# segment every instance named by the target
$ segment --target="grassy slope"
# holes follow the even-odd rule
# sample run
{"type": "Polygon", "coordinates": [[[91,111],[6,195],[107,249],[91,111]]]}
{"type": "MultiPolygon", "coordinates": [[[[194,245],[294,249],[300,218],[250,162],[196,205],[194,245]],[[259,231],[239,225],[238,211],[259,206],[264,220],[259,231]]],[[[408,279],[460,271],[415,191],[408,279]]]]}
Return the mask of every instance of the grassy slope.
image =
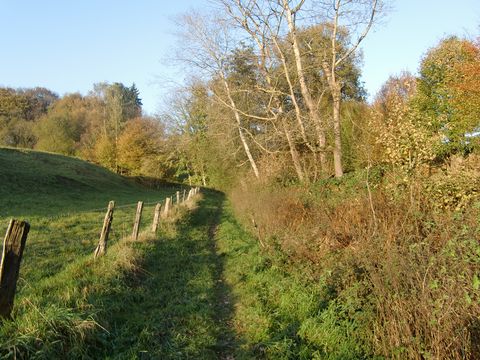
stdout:
{"type": "MultiPolygon", "coordinates": [[[[130,233],[136,206],[121,208],[122,205],[134,203],[139,200],[147,202],[159,201],[176,190],[172,187],[166,187],[159,190],[154,190],[137,185],[132,181],[114,174],[102,168],[77,159],[42,152],[0,149],[0,233],[4,233],[11,217],[28,220],[31,224],[31,229],[23,260],[21,276],[21,285],[26,286],[58,272],[80,255],[90,254],[96,245],[106,206],[109,200],[115,200],[117,208],[114,215],[111,238],[111,243],[130,233]]],[[[144,211],[144,228],[150,220],[153,205],[148,205],[144,211]]]]}
{"type": "Polygon", "coordinates": [[[373,357],[368,348],[368,324],[365,320],[369,311],[368,307],[361,303],[356,293],[357,289],[353,288],[346,298],[339,299],[329,284],[328,277],[320,278],[314,274],[308,264],[290,263],[284,252],[272,250],[269,254],[261,252],[256,239],[246,231],[237,221],[228,203],[224,208],[223,213],[216,237],[219,255],[224,258],[224,276],[228,286],[232,288],[232,296],[235,300],[235,310],[232,316],[232,324],[237,335],[236,358],[243,359],[259,358],[264,359],[360,359],[373,357]]]}
{"type": "Polygon", "coordinates": [[[75,213],[95,208],[105,208],[109,200],[116,200],[118,206],[138,200],[151,201],[159,200],[163,195],[172,193],[174,189],[162,188],[163,193],[139,186],[130,180],[116,175],[103,168],[78,159],[55,154],[26,150],[0,148],[0,197],[1,201],[0,212],[0,217],[13,216],[33,217],[38,216],[55,216],[71,212],[75,213]]]}
{"type": "Polygon", "coordinates": [[[90,212],[88,208],[105,205],[111,197],[119,203],[130,203],[140,199],[154,199],[165,196],[165,192],[148,190],[91,165],[59,156],[41,153],[0,150],[2,175],[1,198],[13,203],[20,199],[32,205],[28,209],[12,206],[11,215],[28,218],[33,225],[22,267],[13,321],[5,322],[0,329],[0,357],[34,358],[177,359],[247,359],[256,358],[287,359],[291,358],[352,359],[368,357],[362,337],[362,304],[355,304],[355,294],[350,294],[350,303],[336,303],[326,280],[313,277],[308,268],[289,264],[282,254],[262,254],[255,239],[238,224],[222,194],[209,192],[192,212],[178,214],[175,222],[163,222],[160,236],[156,238],[146,231],[139,242],[118,241],[131,229],[122,230],[124,224],[131,225],[134,207],[119,209],[115,212],[113,240],[106,257],[94,262],[91,253],[95,245],[104,210],[90,212]],[[4,179],[12,176],[17,179],[10,189],[4,179]],[[23,181],[34,191],[33,195],[20,186],[23,181]],[[70,196],[73,192],[78,199],[73,206],[70,196]],[[73,213],[64,215],[62,205],[73,213]],[[43,198],[52,205],[45,208],[43,198]]]}
{"type": "MultiPolygon", "coordinates": [[[[94,314],[101,310],[101,306],[96,308],[89,301],[89,294],[102,293],[118,280],[119,274],[132,268],[136,256],[125,243],[118,240],[130,234],[136,205],[121,207],[141,200],[148,202],[160,201],[177,190],[174,186],[166,186],[156,190],[141,186],[130,180],[116,175],[102,168],[77,159],[46,153],[1,148],[0,156],[0,232],[4,234],[10,217],[29,220],[31,228],[21,268],[14,314],[16,321],[3,326],[0,332],[0,339],[3,354],[8,354],[5,349],[28,349],[36,352],[39,348],[46,351],[70,351],[65,348],[75,343],[76,339],[66,339],[77,331],[86,330],[92,323],[94,314]],[[92,254],[96,244],[108,200],[116,200],[116,207],[110,240],[109,256],[96,264],[92,264],[92,254]],[[56,341],[57,345],[49,347],[47,343],[56,341]]],[[[142,230],[146,229],[151,221],[154,204],[145,206],[142,230]]]]}
{"type": "Polygon", "coordinates": [[[109,316],[108,328],[111,329],[103,355],[107,358],[184,359],[214,359],[225,358],[233,353],[236,344],[229,325],[232,307],[229,289],[223,280],[223,259],[217,255],[213,236],[223,201],[223,195],[216,193],[209,193],[207,197],[199,202],[199,206],[183,218],[158,241],[149,241],[136,244],[136,249],[144,255],[141,262],[141,271],[116,292],[115,297],[123,299],[121,303],[116,302],[109,316]]]}

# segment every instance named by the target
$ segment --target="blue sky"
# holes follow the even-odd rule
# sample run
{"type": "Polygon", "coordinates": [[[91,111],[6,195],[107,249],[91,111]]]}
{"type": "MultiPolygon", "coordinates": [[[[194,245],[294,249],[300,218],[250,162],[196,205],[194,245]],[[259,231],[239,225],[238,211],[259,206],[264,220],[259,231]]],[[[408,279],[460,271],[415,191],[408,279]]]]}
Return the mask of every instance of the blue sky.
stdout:
{"type": "MultiPolygon", "coordinates": [[[[208,0],[81,0],[0,0],[0,46],[2,50],[0,58],[0,86],[23,87],[44,86],[60,94],[79,91],[85,94],[92,88],[93,83],[102,81],[121,82],[127,85],[135,82],[140,91],[146,112],[154,114],[171,87],[172,81],[182,82],[181,75],[168,64],[168,57],[174,47],[175,37],[174,17],[191,8],[202,8],[208,0]]],[[[370,34],[363,44],[364,59],[363,80],[370,94],[374,94],[389,75],[404,70],[416,71],[422,55],[443,37],[450,34],[473,37],[480,35],[480,0],[396,0],[387,19],[370,34]]]]}

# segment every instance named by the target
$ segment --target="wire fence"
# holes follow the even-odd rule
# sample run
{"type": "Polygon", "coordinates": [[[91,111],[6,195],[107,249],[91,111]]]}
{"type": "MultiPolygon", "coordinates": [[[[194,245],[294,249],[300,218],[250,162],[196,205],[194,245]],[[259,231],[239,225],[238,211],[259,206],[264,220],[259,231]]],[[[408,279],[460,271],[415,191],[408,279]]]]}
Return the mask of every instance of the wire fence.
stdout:
{"type": "MultiPolygon", "coordinates": [[[[99,207],[95,208],[89,209],[84,209],[77,211],[73,211],[65,212],[61,214],[49,215],[43,215],[39,217],[44,220],[48,219],[57,220],[65,217],[69,217],[80,214],[92,213],[99,212],[104,212],[106,209],[106,207],[99,207]]],[[[160,204],[163,206],[165,205],[166,198],[172,198],[176,197],[176,192],[166,196],[154,201],[144,202],[145,206],[160,204]]],[[[121,209],[138,206],[137,205],[138,202],[129,203],[120,205],[115,204],[115,209],[121,209]]],[[[186,192],[187,188],[181,188],[180,193],[180,197],[186,197],[188,193],[186,192]]],[[[196,188],[190,188],[193,189],[198,189],[196,188]]]]}
{"type": "MultiPolygon", "coordinates": [[[[30,224],[12,219],[4,240],[4,249],[11,248],[18,252],[12,257],[3,255],[0,267],[0,288],[4,288],[2,271],[8,270],[16,275],[14,289],[15,289],[24,248],[25,252],[22,262],[22,285],[28,285],[24,279],[28,279],[28,283],[34,283],[48,277],[59,273],[70,263],[80,256],[96,253],[95,246],[100,247],[101,242],[107,216],[105,216],[102,229],[102,218],[108,207],[88,209],[51,216],[44,216],[40,217],[30,224]],[[26,233],[31,240],[25,248],[26,235],[22,245],[22,239],[16,237],[19,233],[11,230],[12,222],[17,225],[22,223],[27,225],[26,233]],[[9,258],[18,260],[8,264],[9,258]],[[18,268],[12,270],[12,266],[18,268]],[[59,257],[63,261],[58,261],[59,257]]],[[[142,202],[142,207],[138,206],[139,202],[115,205],[114,210],[112,231],[107,231],[107,238],[110,245],[128,236],[133,227],[137,232],[148,229],[155,220],[160,218],[160,211],[162,211],[162,218],[168,218],[175,205],[178,207],[185,204],[193,198],[201,189],[192,187],[187,193],[186,189],[179,190],[156,201],[142,202]],[[144,216],[141,225],[140,221],[141,211],[148,211],[152,218],[144,216]],[[137,206],[136,214],[129,210],[137,206]],[[152,213],[153,207],[158,214],[152,213]]],[[[2,314],[2,304],[11,300],[5,300],[6,292],[0,292],[0,318],[2,314]]]]}

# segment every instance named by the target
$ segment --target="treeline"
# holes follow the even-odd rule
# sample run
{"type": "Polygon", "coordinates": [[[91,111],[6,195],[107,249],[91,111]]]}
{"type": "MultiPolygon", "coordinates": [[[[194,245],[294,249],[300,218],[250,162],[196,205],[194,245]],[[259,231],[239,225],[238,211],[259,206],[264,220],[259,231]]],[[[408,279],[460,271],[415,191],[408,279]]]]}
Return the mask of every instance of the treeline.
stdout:
{"type": "Polygon", "coordinates": [[[466,155],[478,144],[477,132],[479,128],[478,80],[479,42],[455,37],[446,38],[425,53],[417,76],[405,73],[391,77],[376,96],[373,105],[365,102],[366,92],[361,81],[361,54],[357,48],[382,9],[381,2],[347,2],[337,8],[310,7],[314,2],[303,2],[295,9],[288,1],[271,4],[267,1],[242,2],[219,0],[217,4],[221,11],[215,16],[203,17],[196,13],[184,15],[178,57],[193,69],[187,85],[175,95],[163,119],[175,128],[180,139],[178,150],[184,153],[192,172],[205,183],[220,187],[232,184],[240,172],[251,174],[258,179],[276,178],[280,182],[307,183],[334,176],[340,178],[344,173],[380,164],[400,165],[408,172],[421,164],[434,165],[455,154],[466,155]]]}
{"type": "MultiPolygon", "coordinates": [[[[417,75],[406,73],[391,76],[369,104],[361,80],[361,54],[359,46],[383,10],[381,1],[311,1],[250,1],[214,0],[218,13],[204,17],[196,12],[183,16],[177,57],[192,69],[187,86],[179,90],[162,118],[170,129],[177,151],[196,182],[227,190],[238,217],[258,237],[263,261],[296,278],[303,276],[321,296],[311,312],[303,311],[303,304],[285,309],[276,286],[258,286],[258,310],[268,314],[268,325],[256,324],[255,333],[269,334],[261,345],[269,358],[292,358],[315,354],[319,358],[389,358],[406,359],[441,358],[479,358],[480,279],[479,251],[480,169],[480,41],[452,36],[425,50],[417,75]]],[[[247,322],[236,328],[249,328],[247,322]]]]}
{"type": "Polygon", "coordinates": [[[158,119],[142,115],[142,104],[138,90],[134,84],[128,87],[120,83],[97,83],[86,97],[78,93],[68,94],[60,98],[56,93],[44,88],[20,89],[0,88],[0,146],[31,148],[79,157],[102,165],[118,173],[129,175],[147,175],[159,177],[166,177],[168,172],[160,165],[166,153],[164,144],[165,140],[163,128],[158,119]]]}
{"type": "Polygon", "coordinates": [[[278,289],[258,287],[260,305],[271,321],[260,323],[258,333],[271,334],[271,340],[258,345],[274,358],[292,358],[315,354],[320,358],[480,358],[480,279],[479,246],[480,181],[480,41],[452,36],[445,38],[424,53],[417,75],[403,73],[389,77],[370,105],[361,80],[361,44],[385,9],[381,0],[327,1],[213,0],[215,10],[207,16],[193,12],[180,19],[177,59],[185,65],[187,85],[171,96],[158,120],[142,116],[137,89],[119,84],[100,84],[88,96],[70,95],[60,98],[45,89],[21,90],[3,89],[0,94],[0,140],[3,145],[30,147],[80,156],[124,174],[158,176],[227,190],[237,215],[258,237],[263,265],[251,270],[259,272],[273,264],[284,273],[308,274],[308,280],[320,297],[310,313],[301,306],[284,309],[278,301],[278,289]]]}

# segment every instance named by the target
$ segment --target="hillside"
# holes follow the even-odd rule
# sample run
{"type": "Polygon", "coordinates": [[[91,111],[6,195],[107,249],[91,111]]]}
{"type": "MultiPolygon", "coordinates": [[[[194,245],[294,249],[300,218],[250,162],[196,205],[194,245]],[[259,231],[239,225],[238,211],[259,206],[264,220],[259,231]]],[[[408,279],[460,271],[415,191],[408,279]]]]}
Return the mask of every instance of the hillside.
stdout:
{"type": "MultiPolygon", "coordinates": [[[[72,346],[72,342],[83,341],[75,338],[89,332],[96,332],[96,315],[104,310],[102,304],[94,302],[93,297],[107,296],[115,281],[122,285],[124,276],[132,270],[142,255],[142,251],[136,251],[129,242],[121,241],[131,235],[137,200],[145,201],[140,230],[142,240],[155,238],[150,229],[155,203],[164,201],[165,197],[172,195],[182,187],[170,184],[154,189],[143,186],[130,179],[119,176],[92,164],[73,158],[48,153],[2,148],[0,152],[0,233],[4,234],[10,217],[29,221],[31,228],[22,260],[12,321],[4,322],[0,329],[0,356],[30,357],[39,350],[40,356],[61,356],[72,346]],[[93,262],[93,252],[97,244],[107,204],[110,199],[116,202],[107,255],[99,261],[93,262]]],[[[181,216],[182,212],[180,207],[171,219],[161,225],[165,228],[177,216],[181,216]]],[[[113,302],[123,299],[114,297],[113,302]]]]}
{"type": "Polygon", "coordinates": [[[67,262],[80,254],[88,254],[96,245],[106,206],[110,200],[115,200],[117,209],[115,213],[111,237],[113,243],[130,232],[133,221],[136,202],[142,199],[146,204],[144,212],[152,213],[155,202],[161,202],[176,191],[174,185],[166,186],[157,191],[137,184],[132,180],[117,175],[103,168],[78,159],[54,154],[25,150],[17,150],[2,148],[0,152],[0,232],[4,234],[10,217],[28,220],[32,225],[21,274],[29,274],[32,264],[38,277],[53,273],[63,266],[54,256],[50,257],[51,252],[65,257],[67,262]],[[37,269],[39,264],[44,265],[41,270],[37,269]]]}
{"type": "Polygon", "coordinates": [[[168,194],[172,193],[174,186],[166,186],[159,192],[140,185],[131,180],[117,175],[99,166],[78,159],[56,154],[26,150],[6,148],[0,148],[0,196],[2,206],[0,208],[0,217],[11,216],[21,216],[26,217],[48,215],[57,215],[61,213],[82,211],[94,208],[105,207],[109,200],[116,200],[119,205],[141,199],[148,202],[162,200],[163,190],[168,190],[168,194]]]}
{"type": "Polygon", "coordinates": [[[2,183],[4,196],[35,204],[26,210],[17,209],[32,225],[22,264],[13,318],[0,326],[0,358],[206,359],[301,358],[333,359],[390,358],[417,358],[419,345],[440,354],[446,345],[455,343],[446,358],[456,358],[463,345],[475,359],[478,352],[478,328],[465,320],[477,318],[480,289],[478,277],[478,201],[464,212],[412,211],[412,205],[398,200],[391,202],[379,189],[385,177],[375,171],[351,173],[340,180],[333,179],[305,186],[269,187],[251,182],[252,192],[232,191],[228,200],[223,193],[203,189],[203,196],[176,209],[170,218],[162,220],[160,231],[155,235],[148,229],[152,219],[153,202],[145,207],[140,241],[129,241],[137,199],[164,198],[176,189],[168,187],[153,191],[79,160],[47,154],[6,150],[1,153],[12,170],[2,165],[4,176],[15,176],[16,185],[2,183]],[[98,260],[93,259],[92,252],[97,242],[106,202],[110,198],[118,201],[107,255],[98,260]],[[26,191],[28,187],[40,190],[47,206],[26,191]],[[417,331],[417,343],[408,342],[411,329],[417,331]],[[405,347],[389,345],[398,339],[407,343],[405,347]],[[70,192],[81,198],[78,203],[69,199],[70,192]],[[365,210],[374,203],[375,217],[365,210]],[[377,189],[369,198],[369,185],[377,189]],[[70,211],[60,211],[62,204],[70,211]],[[452,340],[451,333],[460,334],[452,340]]]}

